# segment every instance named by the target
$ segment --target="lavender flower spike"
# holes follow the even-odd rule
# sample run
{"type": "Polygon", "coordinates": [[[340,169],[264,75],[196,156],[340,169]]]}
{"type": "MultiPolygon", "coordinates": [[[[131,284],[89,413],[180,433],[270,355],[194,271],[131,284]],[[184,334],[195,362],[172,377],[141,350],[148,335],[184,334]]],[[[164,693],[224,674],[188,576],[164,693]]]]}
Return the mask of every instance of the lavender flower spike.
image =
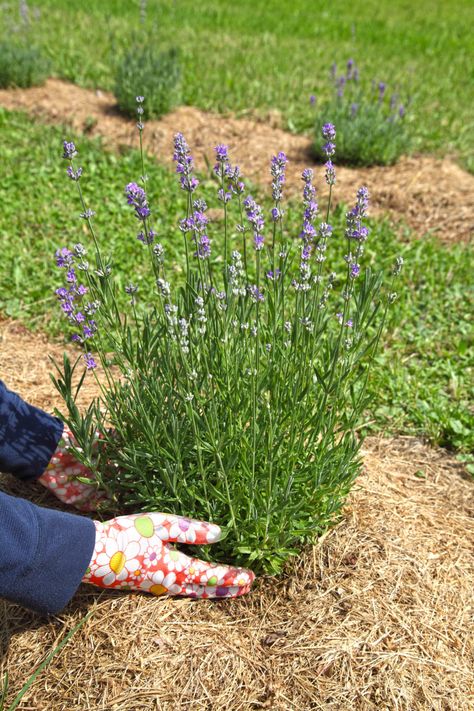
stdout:
{"type": "Polygon", "coordinates": [[[192,175],[193,169],[193,160],[187,143],[182,133],[177,133],[174,138],[174,148],[173,161],[177,164],[175,172],[181,175],[180,182],[181,188],[185,191],[191,193],[197,188],[199,181],[192,175]]]}
{"type": "Polygon", "coordinates": [[[63,144],[63,158],[68,160],[72,160],[77,154],[77,151],[74,143],[72,142],[64,141],[63,144]]]}
{"type": "Polygon", "coordinates": [[[282,200],[282,188],[285,182],[285,171],[288,160],[286,155],[284,152],[280,151],[277,155],[272,157],[271,162],[271,174],[273,178],[272,185],[272,195],[275,202],[282,200]]]}
{"type": "Polygon", "coordinates": [[[140,220],[144,221],[149,216],[151,212],[149,208],[146,194],[144,189],[134,182],[130,182],[125,189],[125,194],[127,198],[127,202],[135,208],[136,217],[140,220]]]}
{"type": "Polygon", "coordinates": [[[259,251],[263,248],[264,242],[263,232],[264,226],[264,221],[262,209],[250,195],[245,199],[243,204],[246,212],[247,218],[253,227],[254,231],[254,245],[256,250],[259,251]]]}

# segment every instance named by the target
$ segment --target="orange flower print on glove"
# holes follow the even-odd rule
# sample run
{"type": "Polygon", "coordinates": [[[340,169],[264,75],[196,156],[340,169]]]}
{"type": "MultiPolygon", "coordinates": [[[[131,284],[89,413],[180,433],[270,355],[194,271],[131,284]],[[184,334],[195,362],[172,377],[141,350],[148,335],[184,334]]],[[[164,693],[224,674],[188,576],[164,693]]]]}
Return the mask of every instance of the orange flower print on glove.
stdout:
{"type": "Polygon", "coordinates": [[[253,571],[219,564],[213,564],[191,557],[171,547],[169,543],[175,542],[201,545],[215,543],[221,537],[221,529],[216,525],[170,514],[156,513],[147,513],[121,516],[103,523],[96,521],[96,543],[92,559],[83,581],[100,587],[141,591],[157,595],[163,594],[205,598],[237,597],[248,592],[255,578],[253,571]]]}

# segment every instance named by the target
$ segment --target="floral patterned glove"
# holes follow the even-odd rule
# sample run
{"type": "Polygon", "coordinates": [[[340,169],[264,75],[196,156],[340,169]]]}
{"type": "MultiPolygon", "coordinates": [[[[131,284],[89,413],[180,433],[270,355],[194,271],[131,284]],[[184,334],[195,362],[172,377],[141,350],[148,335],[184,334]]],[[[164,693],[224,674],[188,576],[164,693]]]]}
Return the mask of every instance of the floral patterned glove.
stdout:
{"type": "Polygon", "coordinates": [[[74,437],[68,426],[64,425],[63,435],[45,471],[37,481],[51,491],[62,502],[73,506],[83,512],[96,511],[101,503],[108,500],[106,494],[97,490],[96,486],[77,481],[77,477],[88,478],[92,483],[95,477],[89,469],[75,459],[69,450],[72,444],[76,444],[74,437]]]}
{"type": "Polygon", "coordinates": [[[235,597],[248,592],[255,578],[254,572],[245,569],[212,564],[186,555],[170,546],[169,542],[176,542],[202,545],[216,542],[221,537],[221,529],[216,525],[169,514],[157,513],[144,513],[117,517],[103,523],[96,521],[96,544],[90,565],[83,578],[83,582],[91,583],[103,588],[110,588],[142,591],[157,595],[165,594],[203,598],[235,597]]]}

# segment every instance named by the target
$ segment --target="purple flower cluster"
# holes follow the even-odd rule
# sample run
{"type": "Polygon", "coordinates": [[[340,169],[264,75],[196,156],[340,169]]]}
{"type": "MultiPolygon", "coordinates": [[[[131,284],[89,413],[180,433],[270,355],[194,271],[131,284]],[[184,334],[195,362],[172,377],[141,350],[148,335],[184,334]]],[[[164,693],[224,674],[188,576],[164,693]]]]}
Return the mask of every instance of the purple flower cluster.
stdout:
{"type": "Polygon", "coordinates": [[[262,302],[264,301],[264,296],[263,291],[262,291],[255,285],[248,285],[247,288],[248,292],[255,303],[262,302]]]}
{"type": "Polygon", "coordinates": [[[200,183],[192,174],[193,170],[193,160],[187,143],[182,133],[176,133],[174,139],[174,148],[173,161],[176,162],[176,173],[180,175],[180,181],[181,189],[192,194],[200,183]]]}
{"type": "Polygon", "coordinates": [[[336,131],[334,125],[331,123],[325,123],[322,128],[322,137],[326,142],[323,147],[323,150],[327,158],[325,165],[325,175],[326,183],[331,186],[335,184],[336,180],[335,169],[331,159],[335,152],[336,146],[334,142],[336,135],[336,131]]]}
{"type": "Polygon", "coordinates": [[[136,183],[132,182],[125,187],[125,195],[126,195],[128,204],[134,207],[136,216],[140,220],[144,222],[149,216],[151,212],[149,208],[145,190],[136,183]]]}
{"type": "Polygon", "coordinates": [[[229,161],[228,145],[220,144],[215,147],[216,159],[216,163],[214,166],[214,172],[221,180],[221,186],[218,192],[218,199],[226,205],[231,200],[233,195],[242,194],[245,189],[244,183],[240,180],[241,174],[239,166],[232,166],[229,161]],[[224,181],[228,181],[227,189],[223,189],[224,181]]]}
{"type": "MultiPolygon", "coordinates": [[[[83,303],[83,298],[88,292],[87,287],[78,282],[75,266],[75,257],[84,253],[82,246],[78,244],[74,252],[65,247],[57,250],[55,254],[56,264],[59,268],[67,270],[65,278],[67,286],[58,288],[55,292],[60,303],[61,308],[71,324],[77,326],[82,330],[73,334],[72,340],[81,343],[93,337],[97,329],[96,322],[91,318],[98,309],[98,302],[83,303]]],[[[96,365],[87,365],[87,358],[85,365],[89,368],[96,365]]],[[[94,359],[88,354],[90,362],[94,359]]]]}
{"type": "Polygon", "coordinates": [[[272,190],[272,195],[275,202],[279,202],[282,198],[282,189],[285,182],[285,171],[288,160],[286,155],[284,152],[280,151],[277,155],[272,157],[271,162],[272,190]]]}
{"type": "Polygon", "coordinates": [[[243,203],[248,220],[252,226],[254,231],[254,246],[257,251],[260,251],[264,245],[264,238],[263,234],[264,224],[263,212],[261,206],[259,206],[251,196],[248,196],[243,203]]]}
{"type": "Polygon", "coordinates": [[[207,227],[209,220],[205,213],[207,206],[204,200],[194,200],[193,205],[194,211],[190,217],[182,219],[179,224],[180,229],[183,233],[192,232],[194,241],[196,246],[196,250],[193,255],[200,259],[207,259],[211,253],[211,243],[207,233],[207,227]]]}
{"type": "Polygon", "coordinates": [[[313,171],[309,168],[304,170],[301,177],[304,183],[303,192],[303,203],[304,207],[303,220],[303,226],[299,236],[306,243],[312,242],[314,240],[316,233],[313,223],[318,213],[318,205],[316,201],[316,189],[312,183],[313,177],[313,171]]]}
{"type": "Polygon", "coordinates": [[[351,279],[355,279],[360,274],[360,267],[357,261],[363,251],[363,246],[369,235],[369,229],[362,224],[362,220],[367,216],[369,193],[367,187],[361,187],[357,193],[357,198],[355,206],[346,214],[346,227],[345,234],[348,239],[356,241],[357,245],[355,256],[348,254],[345,258],[349,265],[349,274],[351,279]]]}
{"type": "Polygon", "coordinates": [[[77,151],[74,143],[72,142],[64,141],[63,144],[63,158],[68,160],[72,160],[77,154],[77,151]]]}

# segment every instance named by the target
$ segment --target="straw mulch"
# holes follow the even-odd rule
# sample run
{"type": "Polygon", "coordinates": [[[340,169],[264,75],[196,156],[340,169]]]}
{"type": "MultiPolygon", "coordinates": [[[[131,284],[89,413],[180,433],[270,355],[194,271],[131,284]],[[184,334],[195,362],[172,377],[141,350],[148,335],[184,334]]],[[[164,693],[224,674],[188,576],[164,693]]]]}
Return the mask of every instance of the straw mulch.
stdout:
{"type": "MultiPolygon", "coordinates": [[[[387,213],[397,223],[403,214],[403,220],[420,235],[430,231],[446,242],[471,239],[474,228],[474,176],[464,171],[451,160],[419,156],[402,158],[395,166],[360,169],[338,168],[335,201],[353,202],[358,186],[367,185],[371,194],[371,210],[374,215],[387,213]]],[[[178,131],[183,132],[191,147],[199,169],[205,171],[214,163],[213,147],[218,143],[229,143],[233,159],[240,164],[245,175],[269,189],[269,159],[279,150],[286,151],[290,161],[287,172],[287,195],[301,191],[301,171],[315,162],[311,154],[311,137],[291,134],[278,127],[278,112],[271,112],[264,122],[207,113],[193,107],[182,106],[158,121],[147,121],[144,139],[146,149],[164,163],[171,163],[173,135],[178,131]]],[[[0,105],[8,109],[26,111],[43,120],[70,125],[76,130],[102,137],[109,148],[124,146],[138,147],[135,121],[120,116],[113,95],[106,92],[88,90],[56,79],[49,79],[44,86],[27,89],[0,90],[0,105]]],[[[316,165],[317,184],[323,184],[324,169],[316,165]]]]}
{"type": "MultiPolygon", "coordinates": [[[[259,709],[294,710],[319,709],[363,709],[461,711],[474,708],[473,590],[474,586],[474,485],[453,457],[416,439],[405,437],[394,439],[368,439],[364,447],[364,470],[345,507],[343,519],[314,547],[305,551],[280,579],[259,579],[251,594],[236,601],[197,601],[101,591],[84,585],[61,615],[48,620],[0,600],[0,675],[9,672],[10,688],[6,705],[45,656],[91,608],[94,614],[32,685],[19,708],[25,711],[115,711],[208,709],[213,711],[259,709]]],[[[50,409],[58,400],[48,380],[48,353],[60,356],[63,348],[6,321],[0,325],[0,372],[8,385],[39,406],[50,409]]],[[[0,487],[18,495],[26,495],[44,505],[61,507],[47,492],[34,486],[25,491],[12,478],[2,476],[0,487]]]]}

